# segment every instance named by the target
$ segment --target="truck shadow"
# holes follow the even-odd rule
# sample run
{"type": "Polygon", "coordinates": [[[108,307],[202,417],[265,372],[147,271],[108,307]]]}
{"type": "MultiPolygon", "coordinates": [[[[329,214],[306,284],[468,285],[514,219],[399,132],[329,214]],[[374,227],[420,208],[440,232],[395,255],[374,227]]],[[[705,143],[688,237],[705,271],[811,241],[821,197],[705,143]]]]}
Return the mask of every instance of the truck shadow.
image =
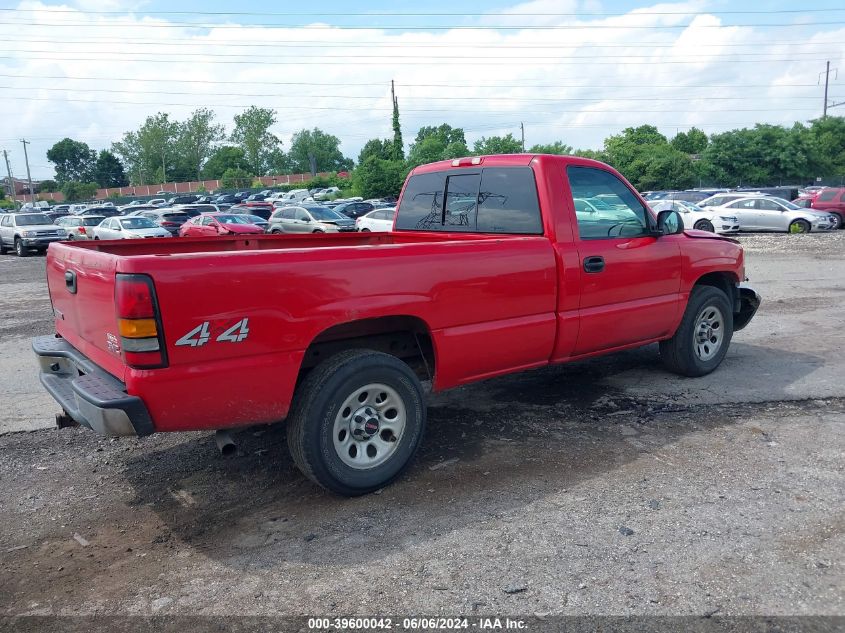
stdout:
{"type": "MultiPolygon", "coordinates": [[[[178,541],[234,570],[274,569],[287,562],[340,569],[368,563],[461,530],[469,524],[496,518],[576,487],[579,483],[651,456],[689,434],[739,423],[754,407],[727,404],[702,407],[696,404],[695,381],[676,379],[689,386],[690,396],[664,389],[647,399],[624,388],[626,372],[637,371],[636,389],[677,380],[661,370],[653,351],[647,348],[604,359],[554,367],[493,380],[431,398],[427,433],[418,458],[405,476],[379,493],[349,500],[320,490],[297,471],[287,453],[284,425],[240,432],[238,456],[228,459],[219,457],[210,434],[198,434],[182,440],[151,438],[151,448],[125,462],[124,475],[134,490],[133,505],[150,508],[170,532],[161,538],[178,541]]],[[[736,343],[733,357],[786,365],[792,370],[767,379],[767,392],[789,397],[789,386],[822,364],[821,358],[736,343]]],[[[725,392],[721,369],[712,380],[725,392]]]]}

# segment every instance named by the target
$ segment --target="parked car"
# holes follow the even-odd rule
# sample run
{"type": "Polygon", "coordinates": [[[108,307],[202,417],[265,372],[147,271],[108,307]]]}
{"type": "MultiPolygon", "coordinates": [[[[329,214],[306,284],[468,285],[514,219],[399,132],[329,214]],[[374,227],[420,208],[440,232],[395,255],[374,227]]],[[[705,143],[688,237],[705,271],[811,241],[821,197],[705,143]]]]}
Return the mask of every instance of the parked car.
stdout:
{"type": "Polygon", "coordinates": [[[656,212],[667,210],[673,210],[679,213],[683,221],[685,228],[725,234],[736,233],[741,229],[738,216],[727,213],[720,213],[712,209],[704,209],[692,203],[681,200],[664,200],[650,201],[651,208],[656,212]]]}
{"type": "Polygon", "coordinates": [[[214,199],[214,204],[222,204],[224,203],[233,205],[240,202],[234,194],[221,194],[214,199]]]}
{"type": "Polygon", "coordinates": [[[289,201],[302,202],[312,197],[307,189],[296,189],[285,193],[283,193],[277,198],[274,200],[281,202],[289,201]]]}
{"type": "Polygon", "coordinates": [[[120,210],[120,216],[129,216],[136,215],[144,211],[156,210],[156,209],[160,208],[155,206],[141,204],[143,205],[137,205],[130,207],[125,207],[120,210]]]}
{"type": "Polygon", "coordinates": [[[86,204],[70,204],[68,211],[70,215],[76,215],[80,213],[90,206],[86,204]]]}
{"type": "Polygon", "coordinates": [[[163,207],[167,205],[167,200],[163,198],[156,198],[149,200],[147,204],[150,206],[153,206],[159,208],[163,207]]]}
{"type": "Polygon", "coordinates": [[[173,235],[179,234],[179,229],[191,216],[178,210],[165,208],[151,211],[144,211],[133,217],[145,217],[151,220],[159,226],[169,231],[173,235]]]}
{"type": "Polygon", "coordinates": [[[5,254],[7,250],[14,249],[19,258],[27,256],[31,250],[46,251],[50,243],[66,239],[67,231],[63,228],[54,224],[48,216],[42,213],[34,212],[30,213],[8,213],[0,216],[0,254],[5,254]]]}
{"type": "Polygon", "coordinates": [[[86,216],[91,215],[109,217],[115,216],[120,214],[117,208],[113,206],[99,205],[101,206],[90,206],[79,212],[75,215],[86,216]]]}
{"type": "Polygon", "coordinates": [[[479,380],[659,342],[662,360],[670,370],[689,377],[708,375],[722,363],[735,332],[747,326],[759,305],[759,296],[746,285],[743,246],[720,236],[683,229],[677,212],[654,214],[631,186],[609,166],[574,156],[519,155],[464,158],[416,167],[408,177],[396,217],[396,230],[376,242],[359,232],[331,239],[309,235],[261,241],[261,248],[245,249],[241,240],[224,240],[213,248],[205,239],[180,244],[140,242],[129,252],[121,245],[56,244],[48,254],[46,271],[58,335],[34,339],[43,384],[70,418],[109,435],[147,435],[155,432],[224,429],[285,421],[293,461],[310,480],[340,495],[355,496],[379,490],[403,474],[419,448],[426,426],[424,379],[435,393],[479,380]],[[624,223],[575,217],[571,195],[581,198],[608,195],[624,223]],[[75,275],[87,282],[68,292],[75,275]],[[60,263],[74,261],[73,277],[60,263]]]}
{"type": "Polygon", "coordinates": [[[375,206],[369,202],[348,202],[334,207],[334,210],[347,216],[353,219],[355,219],[374,210],[375,206]]]}
{"type": "Polygon", "coordinates": [[[72,241],[75,240],[84,240],[93,239],[93,228],[100,224],[102,220],[106,219],[105,216],[69,216],[60,217],[54,223],[67,231],[67,239],[72,241]]]}
{"type": "Polygon", "coordinates": [[[250,221],[247,215],[228,213],[204,213],[189,220],[180,228],[179,235],[183,237],[197,237],[221,235],[235,235],[264,233],[264,228],[257,225],[250,221]]]}
{"type": "Polygon", "coordinates": [[[243,204],[235,205],[226,210],[228,213],[232,213],[250,215],[255,215],[264,219],[265,221],[269,219],[272,214],[274,209],[271,205],[241,203],[243,204]]]}
{"type": "Polygon", "coordinates": [[[832,214],[836,219],[836,228],[840,229],[845,227],[845,188],[841,187],[837,188],[830,187],[820,191],[817,196],[813,199],[812,208],[815,210],[832,214]]]}
{"type": "Polygon", "coordinates": [[[347,216],[325,207],[310,206],[306,207],[299,206],[297,207],[284,207],[275,211],[270,218],[267,231],[271,233],[316,233],[339,232],[351,232],[356,231],[354,221],[347,216]]]}
{"type": "Polygon", "coordinates": [[[93,228],[94,240],[126,239],[172,237],[171,232],[155,223],[151,219],[140,216],[105,218],[100,224],[93,228]]]}
{"type": "Polygon", "coordinates": [[[246,200],[251,194],[247,191],[241,191],[243,192],[238,192],[234,194],[234,197],[236,202],[242,202],[246,200]]]}
{"type": "Polygon", "coordinates": [[[802,208],[784,199],[759,195],[734,200],[717,207],[707,207],[707,211],[714,211],[722,215],[737,216],[741,231],[780,231],[794,233],[806,233],[833,229],[836,225],[836,217],[830,214],[802,208]]]}
{"type": "Polygon", "coordinates": [[[260,202],[265,200],[268,196],[262,193],[256,193],[251,195],[246,198],[246,202],[260,202]]]}
{"type": "Polygon", "coordinates": [[[392,230],[394,220],[396,211],[395,207],[389,208],[377,209],[357,218],[355,224],[357,230],[363,232],[388,232],[392,230]]]}
{"type": "Polygon", "coordinates": [[[752,192],[750,193],[722,193],[713,195],[697,203],[699,207],[703,208],[723,206],[733,201],[750,197],[764,195],[756,192],[752,192]]]}
{"type": "Polygon", "coordinates": [[[333,196],[340,194],[340,188],[333,186],[325,189],[313,195],[313,199],[316,201],[323,201],[333,196]]]}
{"type": "Polygon", "coordinates": [[[51,207],[50,212],[55,214],[70,215],[70,206],[72,205],[66,204],[59,204],[51,207]]]}
{"type": "Polygon", "coordinates": [[[197,204],[213,204],[215,197],[210,195],[202,195],[197,198],[194,203],[197,204]]]}
{"type": "Polygon", "coordinates": [[[122,212],[127,210],[131,210],[136,207],[143,206],[149,206],[148,203],[142,200],[133,200],[128,203],[117,208],[122,212]]]}
{"type": "Polygon", "coordinates": [[[194,203],[198,200],[198,196],[194,195],[181,195],[172,197],[167,200],[167,204],[170,206],[185,205],[194,203]]]}
{"type": "Polygon", "coordinates": [[[794,204],[799,207],[807,209],[812,208],[812,203],[815,196],[798,196],[800,197],[790,201],[794,204]]]}
{"type": "Polygon", "coordinates": [[[178,205],[177,207],[173,207],[173,210],[185,213],[190,217],[195,217],[203,213],[216,213],[222,210],[217,205],[211,204],[203,204],[196,203],[192,204],[178,205]]]}

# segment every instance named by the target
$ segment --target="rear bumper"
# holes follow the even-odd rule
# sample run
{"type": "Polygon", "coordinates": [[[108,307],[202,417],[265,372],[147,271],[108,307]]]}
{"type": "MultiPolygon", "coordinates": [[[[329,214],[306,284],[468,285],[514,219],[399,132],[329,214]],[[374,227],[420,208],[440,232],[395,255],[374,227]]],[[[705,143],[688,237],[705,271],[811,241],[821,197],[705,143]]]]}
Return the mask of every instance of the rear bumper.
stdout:
{"type": "Polygon", "coordinates": [[[739,331],[746,327],[754,316],[761,302],[761,296],[745,283],[741,283],[736,286],[735,302],[733,320],[733,327],[734,331],[739,331]]]}
{"type": "Polygon", "coordinates": [[[45,388],[68,414],[77,422],[103,435],[112,436],[144,436],[154,432],[153,424],[146,407],[141,399],[127,394],[123,383],[97,366],[64,339],[51,336],[33,338],[32,347],[40,363],[40,381],[45,388]]]}

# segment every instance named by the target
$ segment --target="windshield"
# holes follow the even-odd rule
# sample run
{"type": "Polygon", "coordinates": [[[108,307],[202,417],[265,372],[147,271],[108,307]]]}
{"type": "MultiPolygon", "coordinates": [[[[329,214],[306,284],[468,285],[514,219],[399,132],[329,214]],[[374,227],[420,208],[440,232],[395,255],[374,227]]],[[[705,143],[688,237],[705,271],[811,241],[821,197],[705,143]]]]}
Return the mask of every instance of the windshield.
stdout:
{"type": "Polygon", "coordinates": [[[166,213],[161,215],[162,219],[173,222],[182,222],[182,223],[186,222],[190,218],[186,214],[182,213],[166,213]]]}
{"type": "Polygon", "coordinates": [[[258,216],[250,215],[246,215],[248,216],[243,216],[245,217],[252,223],[257,224],[261,223],[262,224],[266,224],[267,222],[268,221],[258,216]]]}
{"type": "Polygon", "coordinates": [[[314,219],[322,221],[327,221],[348,220],[349,218],[333,210],[323,207],[311,207],[306,209],[314,219]]]}
{"type": "Polygon", "coordinates": [[[252,224],[247,218],[247,216],[237,215],[218,215],[214,216],[217,221],[224,224],[252,224]]]}
{"type": "Polygon", "coordinates": [[[790,210],[801,210],[803,208],[791,202],[781,198],[769,198],[772,200],[776,201],[776,202],[790,210]]]}
{"type": "Polygon", "coordinates": [[[147,218],[141,217],[133,217],[120,220],[121,226],[125,229],[143,229],[156,228],[156,225],[152,221],[147,218]]]}
{"type": "Polygon", "coordinates": [[[17,216],[16,223],[19,226],[50,225],[52,224],[51,218],[43,214],[39,213],[37,214],[29,214],[17,216]]]}

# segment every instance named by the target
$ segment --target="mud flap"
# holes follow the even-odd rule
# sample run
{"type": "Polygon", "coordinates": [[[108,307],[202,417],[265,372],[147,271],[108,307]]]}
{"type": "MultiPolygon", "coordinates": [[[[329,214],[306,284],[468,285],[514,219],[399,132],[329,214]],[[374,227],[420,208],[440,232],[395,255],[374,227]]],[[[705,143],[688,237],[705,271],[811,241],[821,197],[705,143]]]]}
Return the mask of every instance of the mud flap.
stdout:
{"type": "Polygon", "coordinates": [[[761,299],[758,293],[748,286],[741,285],[737,287],[737,306],[738,310],[734,312],[733,319],[734,331],[739,331],[746,327],[752,319],[760,305],[761,299]]]}

